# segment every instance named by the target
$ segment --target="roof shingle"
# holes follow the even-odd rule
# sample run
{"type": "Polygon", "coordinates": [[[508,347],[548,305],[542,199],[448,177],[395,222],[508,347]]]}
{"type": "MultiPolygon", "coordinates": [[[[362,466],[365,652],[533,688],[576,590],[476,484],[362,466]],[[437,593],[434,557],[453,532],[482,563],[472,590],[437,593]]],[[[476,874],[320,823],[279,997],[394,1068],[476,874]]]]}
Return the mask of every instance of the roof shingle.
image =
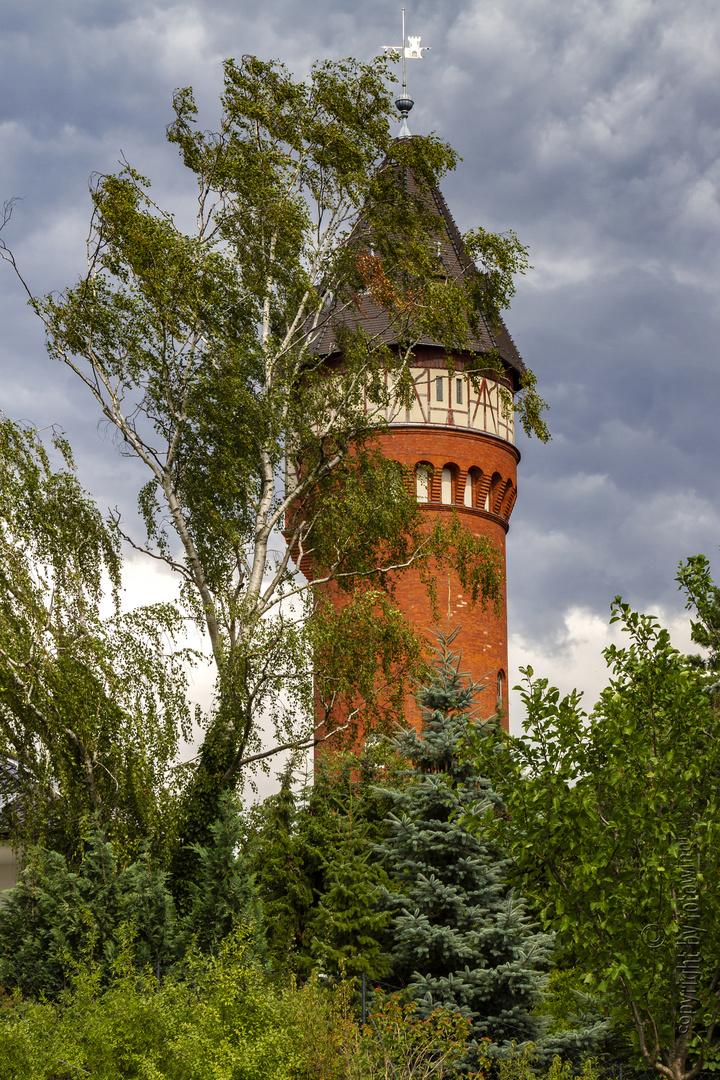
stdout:
{"type": "MultiPolygon", "coordinates": [[[[340,325],[355,327],[362,325],[368,335],[380,343],[391,346],[398,344],[398,336],[387,312],[368,295],[362,295],[357,306],[340,306],[335,302],[329,306],[326,317],[317,328],[309,344],[314,355],[329,357],[340,353],[334,328],[340,325]]],[[[429,209],[440,219],[441,225],[432,241],[437,244],[437,254],[448,276],[457,279],[480,273],[464,246],[461,234],[439,189],[433,186],[428,199],[429,209]]],[[[496,350],[516,387],[526,368],[503,321],[493,330],[482,312],[478,333],[470,338],[468,351],[480,355],[496,350]]],[[[409,169],[397,169],[407,190],[417,190],[415,179],[409,169]]],[[[430,346],[441,346],[442,342],[422,339],[416,344],[430,346]]]]}

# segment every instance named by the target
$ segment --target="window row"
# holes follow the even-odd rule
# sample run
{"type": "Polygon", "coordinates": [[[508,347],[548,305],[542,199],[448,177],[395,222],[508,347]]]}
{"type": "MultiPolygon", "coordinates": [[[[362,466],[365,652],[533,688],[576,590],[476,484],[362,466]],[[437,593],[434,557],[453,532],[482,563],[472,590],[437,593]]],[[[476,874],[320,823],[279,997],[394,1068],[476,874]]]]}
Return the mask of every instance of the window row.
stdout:
{"type": "Polygon", "coordinates": [[[455,464],[446,464],[438,475],[430,463],[420,462],[415,467],[416,493],[418,501],[460,505],[487,511],[509,518],[515,498],[516,491],[511,478],[503,479],[500,473],[486,474],[478,467],[471,467],[464,475],[455,464]]]}
{"type": "Polygon", "coordinates": [[[464,387],[465,381],[463,378],[447,376],[434,376],[434,397],[436,402],[446,402],[461,405],[465,404],[465,394],[464,387]]]}

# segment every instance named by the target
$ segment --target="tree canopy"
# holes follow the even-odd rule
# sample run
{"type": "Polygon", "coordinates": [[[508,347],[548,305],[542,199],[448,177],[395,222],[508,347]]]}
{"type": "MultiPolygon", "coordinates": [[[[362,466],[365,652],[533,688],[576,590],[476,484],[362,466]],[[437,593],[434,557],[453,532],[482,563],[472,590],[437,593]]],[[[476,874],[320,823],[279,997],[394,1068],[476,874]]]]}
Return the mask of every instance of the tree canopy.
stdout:
{"type": "MultiPolygon", "coordinates": [[[[610,646],[604,652],[612,677],[589,716],[581,709],[577,691],[564,697],[529,668],[525,670],[526,735],[516,738],[500,733],[475,749],[503,797],[507,810],[490,823],[480,807],[473,820],[484,820],[506,846],[546,922],[584,975],[587,987],[613,996],[619,1016],[631,1019],[641,1058],[667,1080],[690,1080],[718,1060],[720,997],[720,893],[718,882],[720,740],[713,677],[672,646],[668,632],[652,616],[640,615],[616,598],[612,618],[630,638],[626,647],[610,646]]],[[[705,615],[714,611],[714,588],[702,556],[681,567],[680,581],[693,580],[696,640],[715,640],[705,615]]]]}
{"type": "MultiPolygon", "coordinates": [[[[148,477],[138,496],[147,536],[133,538],[116,519],[117,533],[178,573],[184,605],[206,634],[217,675],[216,703],[185,800],[178,850],[207,840],[221,792],[262,756],[261,723],[273,727],[278,747],[308,745],[338,729],[403,712],[405,677],[416,670],[423,649],[416,633],[392,603],[392,581],[405,568],[431,560],[457,568],[465,594],[477,603],[497,603],[501,588],[501,557],[492,543],[452,525],[428,530],[401,468],[378,453],[374,435],[386,427],[388,410],[408,397],[413,347],[428,335],[449,349],[465,349],[482,314],[494,323],[514,293],[513,275],[527,269],[527,251],[514,236],[470,230],[464,241],[478,265],[457,281],[442,272],[432,240],[439,221],[429,208],[431,189],[456,162],[454,150],[434,136],[393,140],[389,129],[394,107],[383,60],[315,63],[306,79],[294,79],[282,64],[250,57],[226,62],[218,130],[201,130],[191,88],[177,90],[168,136],[197,186],[195,221],[154,201],[149,180],[126,162],[117,174],[94,177],[86,274],[63,293],[37,298],[26,284],[30,302],[45,326],[49,355],[72,368],[128,453],[143,462],[148,477]],[[336,320],[344,312],[359,313],[368,294],[385,310],[400,345],[389,349],[358,320],[336,320]],[[315,351],[317,335],[332,316],[344,359],[331,367],[315,351]],[[330,580],[347,598],[339,610],[316,586],[330,580]],[[415,179],[410,187],[397,181],[407,169],[415,179]]],[[[547,437],[531,372],[516,404],[526,429],[547,437]]],[[[24,280],[6,243],[0,252],[24,280]]],[[[488,354],[482,364],[502,366],[488,354]]]]}
{"type": "Polygon", "coordinates": [[[189,735],[191,717],[186,698],[186,653],[172,645],[183,627],[173,607],[155,604],[124,615],[119,611],[120,561],[118,540],[78,482],[67,442],[57,433],[52,439],[59,466],[54,465],[38,433],[0,417],[0,784],[3,830],[16,843],[46,843],[73,859],[89,818],[98,818],[119,847],[133,850],[149,836],[157,847],[167,846],[173,828],[172,767],[181,737],[189,735]],[[104,618],[100,605],[109,582],[115,601],[115,612],[104,618]]]}

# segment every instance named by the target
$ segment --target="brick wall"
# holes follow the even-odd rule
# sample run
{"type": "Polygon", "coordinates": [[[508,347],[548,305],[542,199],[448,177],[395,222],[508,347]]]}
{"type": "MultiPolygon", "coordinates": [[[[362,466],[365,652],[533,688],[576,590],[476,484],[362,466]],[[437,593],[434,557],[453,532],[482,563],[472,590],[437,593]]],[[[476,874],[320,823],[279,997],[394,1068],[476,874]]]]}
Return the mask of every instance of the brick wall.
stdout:
{"type": "MultiPolygon", "coordinates": [[[[505,539],[516,494],[516,473],[519,454],[515,447],[501,439],[470,430],[426,425],[392,425],[379,439],[379,447],[387,457],[407,467],[411,485],[416,466],[429,467],[428,501],[422,504],[429,528],[437,521],[455,514],[474,535],[488,537],[499,550],[504,576],[505,560],[505,539]],[[443,468],[450,468],[452,479],[449,502],[443,502],[443,468]],[[472,506],[464,505],[467,473],[472,476],[472,506]]],[[[496,713],[500,686],[504,713],[503,726],[507,729],[509,720],[507,707],[508,671],[506,593],[504,583],[499,611],[492,604],[471,606],[455,573],[440,569],[436,572],[436,590],[441,622],[434,622],[431,600],[419,572],[411,569],[399,576],[396,585],[396,599],[405,615],[432,643],[438,628],[447,633],[460,626],[452,648],[462,653],[461,670],[483,685],[475,699],[480,716],[489,716],[496,713]]],[[[418,727],[422,718],[411,691],[406,700],[407,718],[418,727]]],[[[336,603],[343,603],[341,591],[331,585],[322,591],[336,603]]],[[[321,744],[317,749],[318,756],[326,750],[321,744]]]]}
{"type": "MultiPolygon", "coordinates": [[[[505,567],[505,538],[517,488],[517,465],[519,454],[511,444],[476,432],[418,425],[414,426],[395,426],[380,437],[380,447],[386,455],[413,470],[426,463],[432,467],[428,502],[422,507],[430,523],[454,513],[473,534],[488,537],[498,548],[505,567]],[[452,503],[442,503],[442,469],[449,466],[452,474],[452,503]],[[475,507],[464,506],[465,482],[469,471],[473,476],[472,494],[475,507]]],[[[477,697],[481,715],[491,715],[496,708],[499,673],[501,678],[507,728],[507,622],[505,588],[500,609],[497,613],[492,605],[471,607],[455,575],[437,577],[437,593],[441,614],[440,628],[445,632],[461,627],[453,647],[462,651],[462,668],[476,681],[484,680],[484,687],[477,697]]],[[[402,575],[397,586],[397,599],[404,612],[421,631],[432,638],[433,626],[431,603],[419,574],[411,570],[402,575]]],[[[408,715],[417,724],[420,718],[414,700],[408,702],[408,715]]]]}

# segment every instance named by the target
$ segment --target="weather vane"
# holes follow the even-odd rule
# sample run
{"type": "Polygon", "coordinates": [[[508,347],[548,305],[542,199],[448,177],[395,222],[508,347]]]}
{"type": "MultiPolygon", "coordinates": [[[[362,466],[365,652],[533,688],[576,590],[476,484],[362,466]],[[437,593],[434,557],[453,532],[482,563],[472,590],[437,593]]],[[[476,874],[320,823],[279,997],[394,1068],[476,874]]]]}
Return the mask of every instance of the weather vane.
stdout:
{"type": "Polygon", "coordinates": [[[405,36],[405,8],[402,7],[402,26],[403,42],[400,48],[392,46],[384,46],[384,52],[393,58],[402,57],[402,93],[395,103],[403,118],[399,136],[401,138],[410,136],[407,120],[408,115],[414,104],[413,100],[408,96],[406,88],[406,76],[405,65],[406,59],[424,59],[423,55],[430,47],[420,45],[421,37],[405,36]]]}

